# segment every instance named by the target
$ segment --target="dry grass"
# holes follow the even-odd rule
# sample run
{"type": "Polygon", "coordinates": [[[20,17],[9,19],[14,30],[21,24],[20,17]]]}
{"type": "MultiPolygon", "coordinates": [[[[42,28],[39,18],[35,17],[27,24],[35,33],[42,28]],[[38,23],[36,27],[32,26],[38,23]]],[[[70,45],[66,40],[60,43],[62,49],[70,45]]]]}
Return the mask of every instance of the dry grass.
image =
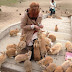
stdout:
{"type": "Polygon", "coordinates": [[[3,5],[12,6],[17,3],[22,1],[26,1],[24,0],[0,0],[0,5],[3,5]]]}

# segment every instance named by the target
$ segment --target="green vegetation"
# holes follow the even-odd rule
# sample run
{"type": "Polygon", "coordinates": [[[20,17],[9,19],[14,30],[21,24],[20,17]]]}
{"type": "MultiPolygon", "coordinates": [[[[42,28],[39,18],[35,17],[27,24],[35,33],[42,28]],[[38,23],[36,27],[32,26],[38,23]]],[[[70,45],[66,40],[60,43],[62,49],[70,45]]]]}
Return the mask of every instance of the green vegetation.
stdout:
{"type": "Polygon", "coordinates": [[[25,1],[23,0],[0,0],[0,5],[3,5],[12,6],[16,3],[21,1],[25,1]]]}

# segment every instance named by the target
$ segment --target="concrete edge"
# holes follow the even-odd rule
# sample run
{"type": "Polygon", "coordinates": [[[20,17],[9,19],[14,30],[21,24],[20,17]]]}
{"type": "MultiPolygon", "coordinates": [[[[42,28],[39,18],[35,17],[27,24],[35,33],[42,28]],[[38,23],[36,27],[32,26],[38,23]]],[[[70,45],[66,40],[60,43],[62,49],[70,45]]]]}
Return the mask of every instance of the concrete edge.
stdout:
{"type": "Polygon", "coordinates": [[[17,22],[19,23],[16,23],[9,25],[1,30],[0,33],[0,40],[8,34],[10,30],[18,28],[19,30],[20,28],[20,23],[22,22],[17,22]]]}
{"type": "Polygon", "coordinates": [[[71,41],[72,39],[72,15],[71,17],[71,41]]]}
{"type": "Polygon", "coordinates": [[[71,17],[71,32],[72,30],[72,15],[71,17]]]}

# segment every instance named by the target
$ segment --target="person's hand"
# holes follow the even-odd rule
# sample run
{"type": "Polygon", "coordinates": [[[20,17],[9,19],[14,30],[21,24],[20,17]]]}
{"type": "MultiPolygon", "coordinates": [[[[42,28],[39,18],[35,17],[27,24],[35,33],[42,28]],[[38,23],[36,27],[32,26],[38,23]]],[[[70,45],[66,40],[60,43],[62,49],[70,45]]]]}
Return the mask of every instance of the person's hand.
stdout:
{"type": "Polygon", "coordinates": [[[36,25],[34,26],[36,30],[40,30],[40,27],[36,25]]]}
{"type": "Polygon", "coordinates": [[[41,28],[43,28],[43,25],[38,26],[41,28]]]}

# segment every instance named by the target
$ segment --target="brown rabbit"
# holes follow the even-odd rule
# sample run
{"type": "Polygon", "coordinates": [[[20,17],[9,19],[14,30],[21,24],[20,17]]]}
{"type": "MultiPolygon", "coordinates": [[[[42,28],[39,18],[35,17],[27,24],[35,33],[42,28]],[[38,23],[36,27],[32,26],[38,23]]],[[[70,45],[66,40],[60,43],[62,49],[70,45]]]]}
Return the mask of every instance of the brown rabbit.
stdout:
{"type": "Polygon", "coordinates": [[[67,68],[66,72],[72,72],[72,65],[71,63],[70,67],[67,68]]]}
{"type": "Polygon", "coordinates": [[[45,71],[50,72],[54,72],[56,68],[56,64],[54,63],[50,63],[49,66],[46,67],[45,71]]]}
{"type": "Polygon", "coordinates": [[[69,66],[70,68],[71,63],[72,65],[71,59],[69,59],[66,61],[61,65],[64,71],[65,72],[68,68],[69,66]]]}
{"type": "Polygon", "coordinates": [[[59,31],[58,30],[57,24],[55,27],[55,32],[59,31]]]}
{"type": "Polygon", "coordinates": [[[24,41],[20,41],[18,44],[17,49],[16,48],[18,55],[21,51],[21,50],[25,48],[26,46],[26,42],[24,41]]]}
{"type": "Polygon", "coordinates": [[[16,56],[16,49],[12,48],[10,50],[9,48],[6,52],[6,53],[9,58],[15,56],[16,56]]]}
{"type": "Polygon", "coordinates": [[[5,62],[7,57],[5,52],[0,52],[3,54],[1,55],[0,56],[0,69],[3,62],[4,63],[5,62]]]}
{"type": "Polygon", "coordinates": [[[7,50],[13,48],[15,48],[16,50],[17,46],[16,44],[11,44],[13,45],[8,45],[6,48],[7,50]]]}
{"type": "Polygon", "coordinates": [[[63,72],[63,70],[62,66],[58,66],[55,70],[54,72],[63,72]]]}
{"type": "Polygon", "coordinates": [[[40,45],[40,49],[42,58],[44,58],[47,53],[46,46],[45,48],[46,45],[45,38],[42,37],[40,43],[39,41],[40,45]]]}
{"type": "Polygon", "coordinates": [[[51,47],[51,40],[49,38],[45,37],[45,42],[46,44],[44,45],[51,47]]]}
{"type": "Polygon", "coordinates": [[[48,56],[44,58],[37,63],[41,66],[47,66],[51,63],[53,62],[53,58],[49,56],[48,56]]]}
{"type": "Polygon", "coordinates": [[[54,42],[56,41],[56,36],[53,34],[49,34],[49,35],[48,39],[49,37],[53,43],[54,42]]]}
{"type": "Polygon", "coordinates": [[[17,34],[19,31],[20,30],[16,28],[15,30],[11,30],[10,32],[10,36],[17,36],[17,34]]]}
{"type": "Polygon", "coordinates": [[[45,46],[48,54],[49,50],[50,52],[50,47],[48,45],[45,46]]]}
{"type": "Polygon", "coordinates": [[[32,72],[32,65],[31,61],[27,60],[24,62],[24,67],[26,71],[27,72],[32,72]]]}
{"type": "Polygon", "coordinates": [[[27,60],[30,60],[32,52],[30,50],[29,52],[24,54],[20,54],[15,57],[15,60],[17,63],[20,62],[27,60]]]}
{"type": "Polygon", "coordinates": [[[26,34],[22,34],[24,35],[21,35],[20,41],[26,41],[26,34]]]}
{"type": "Polygon", "coordinates": [[[33,47],[34,47],[34,59],[35,61],[39,61],[41,57],[40,54],[40,46],[38,40],[35,40],[33,47]]]}
{"type": "Polygon", "coordinates": [[[65,46],[67,50],[67,51],[72,52],[72,43],[69,41],[67,41],[65,45],[65,46]]]}
{"type": "Polygon", "coordinates": [[[39,41],[41,54],[42,58],[44,58],[47,53],[46,47],[45,46],[46,44],[45,39],[42,35],[42,31],[40,30],[38,33],[38,39],[39,41]]]}
{"type": "Polygon", "coordinates": [[[56,43],[51,49],[50,47],[51,54],[58,54],[62,49],[62,44],[60,43],[56,43]]]}

